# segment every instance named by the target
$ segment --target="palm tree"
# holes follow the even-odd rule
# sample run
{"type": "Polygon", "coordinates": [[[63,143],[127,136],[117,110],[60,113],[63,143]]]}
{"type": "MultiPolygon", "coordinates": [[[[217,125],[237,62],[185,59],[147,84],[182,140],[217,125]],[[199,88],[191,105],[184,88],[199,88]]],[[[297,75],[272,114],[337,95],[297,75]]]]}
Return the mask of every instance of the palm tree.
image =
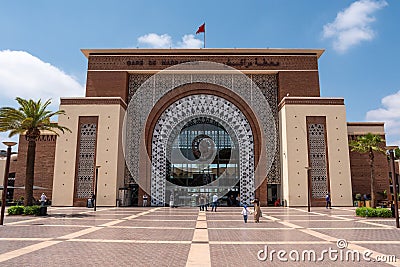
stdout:
{"type": "Polygon", "coordinates": [[[52,103],[50,99],[43,104],[40,99],[36,102],[33,100],[27,100],[17,97],[16,100],[20,107],[17,109],[10,107],[6,107],[0,108],[0,132],[4,132],[9,131],[9,137],[19,134],[25,134],[28,144],[26,167],[25,188],[25,206],[31,206],[33,202],[34,167],[35,161],[36,142],[43,130],[53,132],[59,136],[59,134],[54,130],[58,130],[62,132],[67,131],[71,132],[68,128],[61,126],[54,122],[49,121],[51,117],[66,114],[63,110],[53,112],[45,109],[52,103]]]}
{"type": "Polygon", "coordinates": [[[383,142],[385,141],[381,136],[372,134],[373,133],[369,133],[362,136],[358,136],[357,139],[349,142],[349,146],[351,147],[351,151],[355,151],[363,154],[368,153],[369,159],[370,170],[371,188],[371,204],[374,209],[376,206],[374,184],[375,186],[375,178],[374,159],[375,157],[374,152],[385,154],[386,152],[382,147],[383,142]]]}
{"type": "Polygon", "coordinates": [[[397,147],[394,151],[394,155],[396,160],[399,160],[400,158],[400,149],[398,148],[397,147]]]}

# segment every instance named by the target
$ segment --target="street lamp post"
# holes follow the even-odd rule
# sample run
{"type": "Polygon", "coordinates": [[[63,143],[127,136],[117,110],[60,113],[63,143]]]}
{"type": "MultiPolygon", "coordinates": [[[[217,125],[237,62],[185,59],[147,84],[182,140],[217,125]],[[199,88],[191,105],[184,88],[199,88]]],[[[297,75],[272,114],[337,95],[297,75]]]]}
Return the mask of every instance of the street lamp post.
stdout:
{"type": "Polygon", "coordinates": [[[399,223],[398,201],[397,182],[397,176],[395,172],[394,152],[394,149],[398,147],[396,146],[391,146],[386,148],[390,151],[389,152],[391,164],[391,169],[393,186],[394,198],[395,217],[396,223],[396,228],[400,228],[399,223]]]}
{"type": "Polygon", "coordinates": [[[11,154],[11,147],[17,144],[16,142],[10,142],[12,141],[8,142],[3,142],[3,144],[7,146],[7,151],[6,164],[5,168],[3,184],[2,201],[1,210],[0,225],[3,225],[4,221],[4,217],[6,202],[7,188],[8,184],[8,180],[10,164],[11,154]]]}
{"type": "Polygon", "coordinates": [[[308,167],[310,166],[304,168],[307,170],[307,209],[309,213],[310,211],[310,205],[311,207],[310,199],[311,199],[310,195],[311,191],[310,180],[310,174],[312,167],[308,167]]]}
{"type": "Polygon", "coordinates": [[[96,211],[97,205],[97,201],[98,197],[97,195],[98,179],[98,169],[102,166],[96,166],[95,175],[95,191],[94,196],[95,194],[94,207],[94,211],[96,211]]]}

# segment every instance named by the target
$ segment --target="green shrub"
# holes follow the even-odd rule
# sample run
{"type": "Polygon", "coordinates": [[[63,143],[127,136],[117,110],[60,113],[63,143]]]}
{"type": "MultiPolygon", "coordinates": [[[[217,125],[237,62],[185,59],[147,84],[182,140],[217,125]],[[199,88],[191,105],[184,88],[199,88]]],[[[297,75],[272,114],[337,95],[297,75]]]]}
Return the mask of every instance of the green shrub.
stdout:
{"type": "Polygon", "coordinates": [[[356,214],[357,216],[366,217],[366,212],[367,208],[365,207],[360,207],[356,209],[356,214]]]}
{"type": "Polygon", "coordinates": [[[383,208],[376,209],[378,210],[378,217],[392,218],[390,217],[392,217],[392,213],[391,210],[383,208]]]}
{"type": "Polygon", "coordinates": [[[36,206],[28,206],[24,207],[24,215],[39,215],[40,211],[40,206],[34,205],[36,206]]]}
{"type": "Polygon", "coordinates": [[[24,208],[25,207],[21,206],[16,205],[18,206],[13,206],[9,208],[8,209],[7,211],[9,215],[20,215],[24,213],[24,208]]]}
{"type": "Polygon", "coordinates": [[[11,207],[7,210],[9,215],[23,215],[21,214],[28,215],[39,215],[40,213],[40,206],[34,205],[36,206],[29,206],[25,207],[16,205],[18,206],[13,206],[11,207]]]}
{"type": "Polygon", "coordinates": [[[361,207],[356,209],[356,214],[357,216],[366,217],[384,217],[388,218],[392,217],[392,215],[391,210],[384,208],[374,208],[376,209],[369,207],[361,207]]]}

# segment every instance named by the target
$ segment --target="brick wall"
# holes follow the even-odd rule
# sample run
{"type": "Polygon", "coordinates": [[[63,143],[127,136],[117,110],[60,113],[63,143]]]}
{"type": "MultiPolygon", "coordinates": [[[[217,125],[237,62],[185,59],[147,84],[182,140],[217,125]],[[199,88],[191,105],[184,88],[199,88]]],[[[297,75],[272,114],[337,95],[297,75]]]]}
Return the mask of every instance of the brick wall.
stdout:
{"type": "MultiPolygon", "coordinates": [[[[350,162],[352,186],[353,196],[358,193],[362,194],[370,194],[370,175],[369,158],[368,154],[362,154],[355,152],[350,151],[350,162]]],[[[389,179],[388,177],[390,168],[389,163],[385,154],[375,153],[374,165],[375,167],[375,188],[376,196],[378,201],[383,199],[383,195],[378,193],[387,190],[389,193],[389,179]]]]}
{"type": "Polygon", "coordinates": [[[318,58],[316,54],[310,55],[306,53],[301,55],[287,53],[272,56],[261,51],[256,50],[257,55],[249,55],[247,51],[241,51],[239,50],[212,52],[205,50],[201,52],[197,51],[193,54],[177,49],[179,50],[169,50],[160,55],[153,51],[141,50],[133,50],[131,54],[107,54],[89,56],[88,61],[87,83],[86,88],[86,96],[91,97],[121,97],[127,104],[128,84],[129,76],[128,71],[147,71],[150,73],[154,73],[182,62],[199,61],[207,61],[230,65],[237,69],[246,73],[251,73],[252,71],[269,70],[278,72],[278,84],[279,82],[278,103],[289,93],[292,96],[307,96],[316,97],[320,96],[320,92],[318,66],[318,58]],[[279,65],[270,64],[264,65],[260,63],[264,61],[268,63],[279,63],[279,65]],[[137,62],[134,64],[127,64],[130,62],[137,62]],[[141,54],[143,51],[146,55],[141,54]]]}
{"type": "Polygon", "coordinates": [[[98,71],[94,72],[88,71],[87,74],[86,97],[121,97],[127,103],[128,85],[128,73],[123,71],[108,72],[106,71],[98,71]]]}
{"type": "Polygon", "coordinates": [[[278,104],[282,99],[282,98],[289,94],[289,96],[319,97],[320,95],[319,79],[319,75],[317,71],[313,72],[289,71],[279,72],[278,77],[278,104]]]}
{"type": "MultiPolygon", "coordinates": [[[[35,199],[39,199],[41,194],[45,193],[48,199],[52,199],[52,193],[54,169],[56,140],[56,135],[41,135],[36,144],[36,157],[35,162],[34,185],[46,188],[42,190],[34,190],[33,195],[35,199]]],[[[25,183],[26,163],[28,143],[24,135],[20,135],[18,151],[18,159],[15,165],[11,165],[16,168],[15,187],[24,186],[25,183]]],[[[20,189],[16,189],[14,193],[14,198],[18,198],[25,195],[24,190],[20,189]]]]}

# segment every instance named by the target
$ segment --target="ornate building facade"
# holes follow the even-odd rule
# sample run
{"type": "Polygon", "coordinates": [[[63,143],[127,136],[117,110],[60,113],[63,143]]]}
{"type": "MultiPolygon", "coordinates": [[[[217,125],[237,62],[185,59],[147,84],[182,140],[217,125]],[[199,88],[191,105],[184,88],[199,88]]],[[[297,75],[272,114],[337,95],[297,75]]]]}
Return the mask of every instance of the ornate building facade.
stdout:
{"type": "Polygon", "coordinates": [[[82,51],[88,60],[86,96],[81,98],[62,98],[60,106],[68,115],[59,117],[59,122],[73,131],[56,138],[52,200],[55,206],[82,206],[97,191],[96,201],[99,206],[140,205],[144,194],[149,195],[151,205],[163,206],[173,199],[176,205],[197,206],[199,196],[204,195],[210,200],[215,193],[225,204],[249,203],[255,198],[259,198],[263,205],[272,204],[276,201],[289,206],[306,206],[309,198],[312,206],[322,205],[326,194],[330,193],[335,206],[352,206],[352,186],[345,105],[343,98],[325,98],[320,96],[318,61],[324,50],[298,49],[99,49],[82,51]]]}

